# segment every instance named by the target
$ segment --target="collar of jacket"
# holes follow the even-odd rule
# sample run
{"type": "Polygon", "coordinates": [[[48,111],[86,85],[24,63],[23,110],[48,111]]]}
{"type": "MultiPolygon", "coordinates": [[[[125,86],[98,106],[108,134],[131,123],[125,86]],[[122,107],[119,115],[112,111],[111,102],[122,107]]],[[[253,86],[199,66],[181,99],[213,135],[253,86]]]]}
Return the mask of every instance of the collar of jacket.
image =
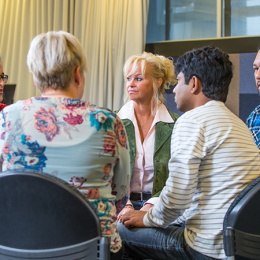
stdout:
{"type": "Polygon", "coordinates": [[[155,140],[154,153],[155,155],[160,148],[167,140],[170,136],[171,136],[174,125],[174,123],[172,123],[158,122],[156,125],[155,136],[155,140]]]}

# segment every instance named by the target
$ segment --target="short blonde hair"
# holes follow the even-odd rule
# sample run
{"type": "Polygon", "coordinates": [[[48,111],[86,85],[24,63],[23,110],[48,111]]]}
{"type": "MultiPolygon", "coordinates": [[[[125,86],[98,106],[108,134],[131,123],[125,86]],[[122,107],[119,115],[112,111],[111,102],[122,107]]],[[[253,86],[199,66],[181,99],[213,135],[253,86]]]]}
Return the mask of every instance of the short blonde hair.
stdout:
{"type": "Polygon", "coordinates": [[[68,87],[73,77],[76,68],[79,67],[82,74],[87,71],[86,57],[83,49],[78,39],[69,33],[64,31],[52,31],[40,34],[32,40],[27,57],[27,63],[29,70],[33,75],[37,86],[42,93],[47,89],[51,88],[55,90],[66,90],[68,87]]]}
{"type": "MultiPolygon", "coordinates": [[[[125,81],[128,76],[132,74],[139,68],[141,68],[142,75],[144,76],[146,72],[151,76],[153,84],[153,96],[151,101],[152,113],[155,114],[158,106],[158,101],[164,102],[163,94],[165,89],[169,89],[169,85],[174,85],[176,82],[176,77],[175,77],[173,61],[161,55],[157,55],[150,53],[145,52],[140,55],[136,55],[132,56],[126,61],[123,69],[125,81]],[[159,88],[157,86],[157,80],[161,78],[163,82],[159,88]],[[128,70],[132,65],[131,71],[128,70]]],[[[129,98],[125,90],[125,102],[129,101],[129,98]]]]}

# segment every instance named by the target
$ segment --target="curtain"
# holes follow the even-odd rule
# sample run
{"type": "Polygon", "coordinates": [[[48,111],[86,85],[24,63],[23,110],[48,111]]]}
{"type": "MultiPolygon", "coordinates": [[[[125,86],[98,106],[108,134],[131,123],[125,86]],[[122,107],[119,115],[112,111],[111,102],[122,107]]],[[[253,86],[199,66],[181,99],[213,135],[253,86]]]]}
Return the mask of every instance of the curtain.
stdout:
{"type": "Polygon", "coordinates": [[[27,69],[26,59],[31,40],[40,33],[52,30],[62,30],[67,31],[75,35],[80,41],[85,51],[87,57],[89,72],[86,76],[86,84],[83,99],[87,100],[100,106],[107,107],[111,109],[119,109],[123,102],[124,86],[123,73],[122,71],[125,60],[132,55],[142,53],[145,47],[146,27],[149,0],[7,0],[0,0],[0,24],[1,28],[0,49],[4,71],[9,77],[9,83],[13,83],[17,84],[15,96],[15,101],[29,98],[39,94],[33,83],[32,76],[27,69]]]}
{"type": "Polygon", "coordinates": [[[9,77],[8,82],[17,84],[15,95],[15,101],[29,98],[40,94],[34,85],[31,72],[29,73],[26,60],[31,40],[38,34],[52,30],[63,30],[68,31],[68,6],[69,0],[7,0],[0,0],[0,24],[1,28],[0,49],[4,71],[9,77]]]}
{"type": "Polygon", "coordinates": [[[148,1],[132,0],[82,0],[75,2],[75,12],[74,35],[79,38],[85,49],[88,61],[89,68],[89,72],[86,78],[86,89],[84,94],[84,98],[98,105],[107,107],[111,109],[119,109],[123,103],[124,88],[123,71],[123,65],[127,58],[135,54],[139,54],[143,52],[145,47],[146,25],[148,13],[148,1]],[[86,12],[81,11],[86,9],[86,12]]]}

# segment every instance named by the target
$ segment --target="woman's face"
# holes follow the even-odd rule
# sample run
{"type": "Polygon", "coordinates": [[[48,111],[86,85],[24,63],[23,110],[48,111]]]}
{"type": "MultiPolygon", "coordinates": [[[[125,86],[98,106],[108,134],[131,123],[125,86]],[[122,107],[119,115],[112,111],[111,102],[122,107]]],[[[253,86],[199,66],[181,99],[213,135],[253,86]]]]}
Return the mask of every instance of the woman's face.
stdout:
{"type": "Polygon", "coordinates": [[[142,72],[140,67],[139,67],[133,72],[134,73],[129,75],[130,72],[132,68],[132,66],[130,66],[127,75],[128,75],[126,81],[127,81],[126,86],[127,92],[130,99],[138,103],[142,103],[151,102],[153,94],[153,85],[151,76],[147,72],[147,68],[146,71],[145,75],[142,75],[142,72]]]}
{"type": "MultiPolygon", "coordinates": [[[[0,102],[4,101],[3,100],[3,91],[5,84],[2,78],[0,80],[0,102]]],[[[0,75],[4,76],[3,66],[1,62],[0,63],[0,75]]]]}

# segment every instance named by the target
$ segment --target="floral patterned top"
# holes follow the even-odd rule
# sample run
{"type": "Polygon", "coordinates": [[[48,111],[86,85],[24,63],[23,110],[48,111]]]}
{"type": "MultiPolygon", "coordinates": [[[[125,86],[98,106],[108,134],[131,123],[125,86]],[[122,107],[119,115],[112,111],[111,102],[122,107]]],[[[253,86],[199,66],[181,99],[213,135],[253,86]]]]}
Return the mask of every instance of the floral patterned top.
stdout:
{"type": "Polygon", "coordinates": [[[98,107],[88,102],[76,99],[62,98],[35,97],[24,101],[20,101],[3,109],[0,113],[0,149],[3,160],[3,170],[22,168],[27,168],[42,171],[56,176],[76,187],[89,199],[97,210],[100,220],[103,235],[111,237],[111,252],[116,252],[121,248],[122,244],[116,225],[117,212],[121,211],[127,202],[129,186],[130,163],[127,138],[122,121],[114,113],[107,109],[98,107]]]}

